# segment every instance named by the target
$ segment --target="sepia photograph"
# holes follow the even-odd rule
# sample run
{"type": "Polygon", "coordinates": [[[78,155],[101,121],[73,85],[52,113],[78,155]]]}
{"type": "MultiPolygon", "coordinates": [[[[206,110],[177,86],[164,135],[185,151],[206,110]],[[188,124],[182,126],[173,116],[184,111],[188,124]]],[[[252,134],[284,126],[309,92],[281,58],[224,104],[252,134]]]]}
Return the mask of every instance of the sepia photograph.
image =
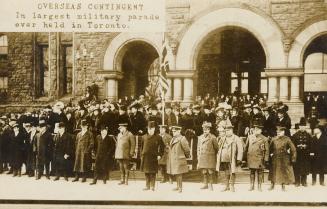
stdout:
{"type": "Polygon", "coordinates": [[[0,208],[187,208],[194,207],[198,208],[260,206],[297,206],[302,207],[327,206],[327,188],[324,177],[327,172],[327,2],[322,0],[90,0],[13,0],[1,3],[0,10],[0,208]]]}

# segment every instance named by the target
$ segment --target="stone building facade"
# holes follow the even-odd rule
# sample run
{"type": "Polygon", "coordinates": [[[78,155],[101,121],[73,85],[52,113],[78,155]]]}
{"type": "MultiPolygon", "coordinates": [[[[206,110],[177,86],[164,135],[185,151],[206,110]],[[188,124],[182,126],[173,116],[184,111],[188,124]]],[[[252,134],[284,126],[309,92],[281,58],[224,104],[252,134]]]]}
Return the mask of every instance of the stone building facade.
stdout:
{"type": "MultiPolygon", "coordinates": [[[[327,3],[323,0],[178,0],[166,0],[166,36],[169,44],[170,68],[168,74],[170,89],[166,96],[167,100],[173,100],[188,103],[193,101],[196,96],[215,92],[219,93],[223,89],[223,93],[232,92],[235,82],[224,89],[214,83],[228,82],[236,75],[236,83],[247,85],[244,93],[254,92],[267,94],[268,102],[282,101],[289,104],[291,115],[303,115],[303,99],[305,92],[305,60],[311,52],[320,53],[325,53],[326,47],[308,52],[307,49],[314,40],[320,37],[325,37],[327,33],[327,3]],[[216,79],[206,80],[214,75],[218,75],[216,79]],[[228,75],[223,73],[225,69],[230,69],[228,75]],[[260,83],[260,85],[250,87],[254,83],[260,83]],[[230,43],[239,44],[232,48],[230,43]],[[256,69],[257,73],[253,73],[250,69],[256,69]],[[215,87],[210,88],[211,81],[215,87]],[[207,93],[206,89],[214,89],[207,93]]],[[[149,75],[148,71],[158,59],[161,52],[163,34],[158,33],[21,33],[6,33],[8,40],[8,55],[3,60],[6,70],[2,70],[8,77],[8,93],[5,99],[6,105],[25,104],[34,104],[62,99],[78,98],[82,96],[86,87],[94,82],[99,86],[99,97],[115,100],[128,94],[137,96],[141,92],[136,89],[144,89],[144,83],[149,75]],[[47,69],[49,78],[46,85],[38,80],[40,70],[43,66],[47,69]],[[41,64],[42,52],[47,55],[47,66],[41,64]],[[47,89],[40,92],[40,85],[47,89]],[[71,61],[67,60],[67,53],[71,61]]],[[[322,70],[320,78],[325,81],[327,76],[326,71],[322,70]]],[[[316,90],[320,92],[327,90],[323,87],[316,90]]],[[[42,73],[41,80],[45,78],[42,73]]]]}

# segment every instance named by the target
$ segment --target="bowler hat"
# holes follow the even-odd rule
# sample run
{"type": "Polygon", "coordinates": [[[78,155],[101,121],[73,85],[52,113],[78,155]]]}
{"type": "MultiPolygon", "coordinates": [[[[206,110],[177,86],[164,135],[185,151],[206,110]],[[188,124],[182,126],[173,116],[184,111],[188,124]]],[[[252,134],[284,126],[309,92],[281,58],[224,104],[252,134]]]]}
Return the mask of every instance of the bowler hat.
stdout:
{"type": "Polygon", "coordinates": [[[303,117],[300,118],[299,126],[306,126],[307,125],[306,121],[307,120],[303,117]]]}

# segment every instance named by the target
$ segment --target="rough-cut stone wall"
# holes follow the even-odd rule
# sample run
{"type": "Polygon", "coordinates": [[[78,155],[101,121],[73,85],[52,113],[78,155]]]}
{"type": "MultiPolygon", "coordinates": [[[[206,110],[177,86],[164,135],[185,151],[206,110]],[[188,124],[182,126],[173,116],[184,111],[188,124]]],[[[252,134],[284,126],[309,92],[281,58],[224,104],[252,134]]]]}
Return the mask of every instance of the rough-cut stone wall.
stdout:
{"type": "Polygon", "coordinates": [[[304,26],[305,22],[313,18],[317,17],[317,18],[321,17],[327,13],[327,3],[323,0],[273,0],[271,7],[271,17],[276,21],[287,36],[291,36],[296,30],[300,30],[304,26]]]}
{"type": "Polygon", "coordinates": [[[8,33],[8,73],[9,71],[8,82],[9,93],[8,101],[13,102],[32,101],[32,84],[33,78],[32,80],[33,56],[32,33],[8,33]]]}
{"type": "Polygon", "coordinates": [[[84,61],[82,57],[79,61],[75,60],[75,90],[76,96],[80,96],[83,94],[85,87],[91,85],[93,81],[99,86],[99,97],[102,98],[105,96],[105,82],[104,75],[95,73],[97,71],[102,70],[101,68],[105,52],[110,42],[118,33],[75,33],[74,38],[75,36],[74,50],[78,50],[81,56],[83,45],[84,43],[87,50],[88,56],[92,51],[94,58],[92,59],[88,58],[84,59],[84,61]],[[83,67],[85,63],[86,67],[86,75],[83,67]]]}

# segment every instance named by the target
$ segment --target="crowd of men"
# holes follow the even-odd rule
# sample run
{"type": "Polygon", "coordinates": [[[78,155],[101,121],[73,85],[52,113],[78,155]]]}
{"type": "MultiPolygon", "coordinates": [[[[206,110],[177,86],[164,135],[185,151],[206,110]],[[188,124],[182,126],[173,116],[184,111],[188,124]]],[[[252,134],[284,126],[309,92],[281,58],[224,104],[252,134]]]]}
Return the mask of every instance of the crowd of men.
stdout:
{"type": "Polygon", "coordinates": [[[62,176],[67,182],[72,175],[75,183],[81,178],[83,183],[92,174],[92,185],[97,183],[97,179],[102,179],[105,184],[108,179],[110,171],[119,166],[121,177],[119,185],[128,185],[129,173],[131,169],[139,169],[145,173],[146,186],[143,190],[155,190],[156,175],[160,170],[162,178],[161,182],[171,182],[175,179],[177,186],[174,190],[182,193],[183,174],[191,170],[200,170],[203,177],[203,189],[213,190],[215,175],[223,172],[225,176],[225,187],[223,191],[235,191],[236,167],[247,167],[250,171],[250,191],[255,189],[255,176],[258,176],[257,189],[262,192],[261,186],[264,179],[264,170],[269,169],[270,190],[279,184],[285,192],[285,185],[293,184],[307,186],[307,176],[312,172],[312,184],[316,184],[316,178],[319,173],[319,183],[324,186],[324,174],[327,166],[327,143],[326,128],[320,124],[314,107],[293,127],[288,112],[288,106],[280,102],[268,107],[264,97],[237,96],[233,95],[211,99],[209,95],[191,105],[182,107],[179,103],[159,103],[150,104],[144,96],[137,99],[125,98],[116,103],[105,100],[100,102],[84,100],[75,105],[58,102],[52,106],[30,112],[5,114],[0,119],[0,173],[6,172],[16,177],[21,176],[22,165],[25,165],[26,175],[40,179],[44,174],[49,180],[51,175],[56,182],[62,176]]]}

